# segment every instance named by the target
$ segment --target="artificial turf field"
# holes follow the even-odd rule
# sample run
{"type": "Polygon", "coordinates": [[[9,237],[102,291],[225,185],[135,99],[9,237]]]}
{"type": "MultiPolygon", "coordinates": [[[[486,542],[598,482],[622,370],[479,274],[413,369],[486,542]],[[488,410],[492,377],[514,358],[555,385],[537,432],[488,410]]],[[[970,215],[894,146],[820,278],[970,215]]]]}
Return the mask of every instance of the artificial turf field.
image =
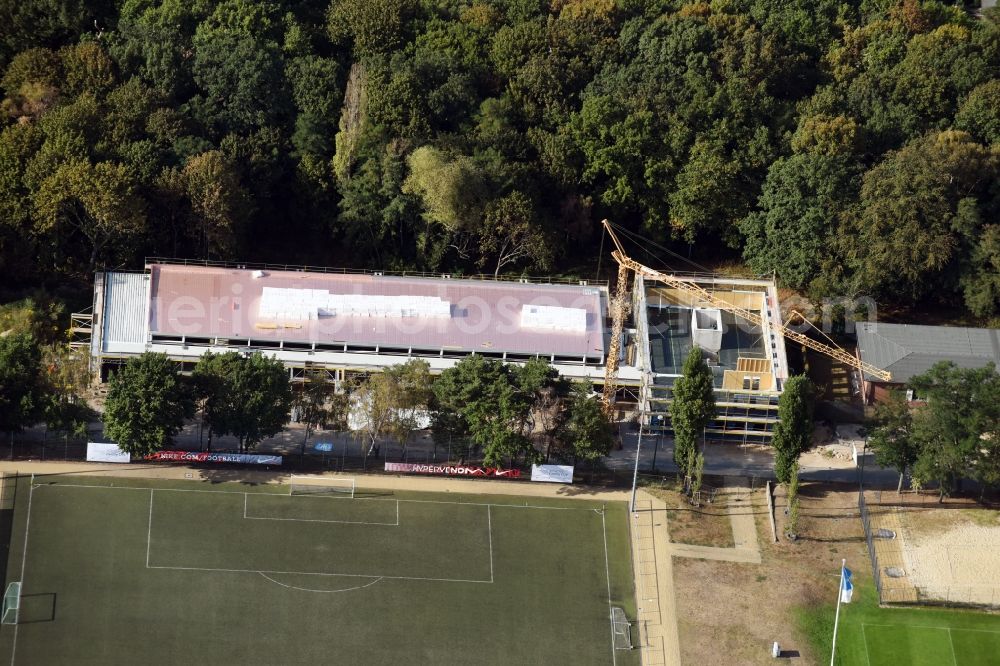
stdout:
{"type": "Polygon", "coordinates": [[[622,606],[630,619],[635,617],[626,505],[577,500],[363,491],[357,497],[288,495],[288,487],[58,476],[6,481],[5,505],[10,531],[6,581],[23,580],[20,623],[0,627],[0,659],[16,664],[639,664],[638,651],[613,650],[609,606],[622,606]]]}
{"type": "MultiPolygon", "coordinates": [[[[1000,616],[986,613],[935,608],[886,608],[878,606],[875,593],[869,584],[862,590],[856,589],[853,603],[842,605],[835,663],[842,666],[995,666],[1000,663],[1000,616]]],[[[833,607],[823,610],[833,628],[833,607]]],[[[826,642],[826,662],[829,662],[829,644],[826,642]]]]}

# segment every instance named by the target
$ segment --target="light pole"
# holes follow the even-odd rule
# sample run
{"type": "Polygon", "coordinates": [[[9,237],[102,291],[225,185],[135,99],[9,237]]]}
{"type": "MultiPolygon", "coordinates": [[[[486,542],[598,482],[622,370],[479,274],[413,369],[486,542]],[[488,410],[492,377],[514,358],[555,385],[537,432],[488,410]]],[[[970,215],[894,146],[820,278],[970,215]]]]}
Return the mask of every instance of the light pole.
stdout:
{"type": "Polygon", "coordinates": [[[631,497],[630,511],[634,513],[635,511],[637,488],[637,477],[638,473],[642,439],[643,427],[642,416],[640,411],[639,420],[639,432],[636,455],[634,469],[632,490],[631,497]]]}

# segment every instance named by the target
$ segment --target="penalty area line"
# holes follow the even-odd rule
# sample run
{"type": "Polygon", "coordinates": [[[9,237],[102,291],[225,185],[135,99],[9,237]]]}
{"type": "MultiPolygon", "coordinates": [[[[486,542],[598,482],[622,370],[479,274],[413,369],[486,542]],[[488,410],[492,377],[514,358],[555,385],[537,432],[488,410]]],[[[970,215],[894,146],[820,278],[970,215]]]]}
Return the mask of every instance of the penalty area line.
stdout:
{"type": "Polygon", "coordinates": [[[304,571],[288,571],[224,568],[194,567],[151,565],[147,569],[175,570],[180,571],[196,571],[230,573],[245,573],[260,574],[338,577],[376,578],[388,580],[405,580],[441,582],[492,584],[492,580],[457,579],[426,577],[347,573],[312,572],[304,571]]]}

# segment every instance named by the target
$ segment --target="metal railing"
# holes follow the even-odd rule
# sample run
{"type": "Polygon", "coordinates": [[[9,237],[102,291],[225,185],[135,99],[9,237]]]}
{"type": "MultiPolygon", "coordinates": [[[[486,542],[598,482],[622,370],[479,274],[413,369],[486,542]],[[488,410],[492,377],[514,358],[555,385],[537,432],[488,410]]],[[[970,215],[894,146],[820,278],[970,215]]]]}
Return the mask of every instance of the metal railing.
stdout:
{"type": "Polygon", "coordinates": [[[416,271],[400,271],[340,268],[323,266],[224,261],[159,257],[145,257],[145,265],[159,264],[249,270],[260,270],[319,273],[323,274],[379,276],[486,281],[491,282],[510,282],[532,284],[548,284],[599,287],[607,287],[608,281],[566,277],[546,276],[548,277],[513,275],[469,274],[416,271]]]}

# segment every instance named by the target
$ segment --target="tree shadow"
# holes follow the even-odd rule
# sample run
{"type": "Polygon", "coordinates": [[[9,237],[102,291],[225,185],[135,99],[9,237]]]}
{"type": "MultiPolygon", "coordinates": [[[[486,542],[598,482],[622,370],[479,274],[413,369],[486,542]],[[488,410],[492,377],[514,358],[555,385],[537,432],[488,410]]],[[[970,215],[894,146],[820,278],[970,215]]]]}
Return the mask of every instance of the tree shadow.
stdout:
{"type": "Polygon", "coordinates": [[[281,483],[287,480],[291,475],[291,471],[278,471],[268,468],[261,470],[238,468],[227,468],[191,466],[192,478],[208,482],[212,484],[235,483],[250,486],[257,486],[272,483],[281,483]]]}

